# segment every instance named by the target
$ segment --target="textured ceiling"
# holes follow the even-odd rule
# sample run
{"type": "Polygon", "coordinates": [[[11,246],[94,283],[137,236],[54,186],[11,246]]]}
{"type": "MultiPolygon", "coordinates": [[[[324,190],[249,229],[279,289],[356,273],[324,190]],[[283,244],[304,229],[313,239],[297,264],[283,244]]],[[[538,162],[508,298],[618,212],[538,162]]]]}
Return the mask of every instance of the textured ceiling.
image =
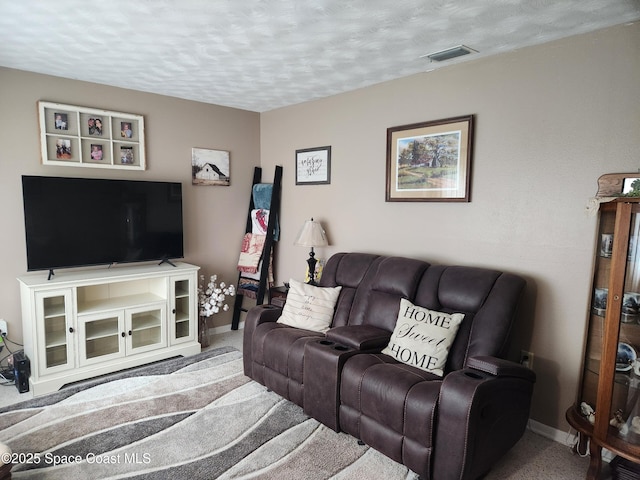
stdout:
{"type": "Polygon", "coordinates": [[[0,0],[0,66],[93,82],[261,112],[335,94],[437,68],[640,19],[640,0],[163,0],[107,0],[91,2],[84,0],[0,0]],[[420,56],[460,44],[467,45],[479,53],[440,63],[431,63],[420,56]]]}

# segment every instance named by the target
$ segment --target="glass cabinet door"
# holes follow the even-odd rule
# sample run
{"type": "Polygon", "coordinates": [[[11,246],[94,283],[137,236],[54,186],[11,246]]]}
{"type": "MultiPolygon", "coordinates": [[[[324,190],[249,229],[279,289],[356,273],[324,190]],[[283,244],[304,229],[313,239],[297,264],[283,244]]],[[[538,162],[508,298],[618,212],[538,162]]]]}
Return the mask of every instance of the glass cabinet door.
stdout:
{"type": "Polygon", "coordinates": [[[137,353],[167,346],[166,336],[165,319],[166,305],[154,305],[156,306],[141,307],[133,309],[127,309],[125,313],[126,347],[127,354],[137,353]]]}
{"type": "MultiPolygon", "coordinates": [[[[604,324],[608,301],[609,283],[611,272],[614,233],[616,212],[608,205],[604,205],[601,210],[599,230],[597,238],[598,242],[595,263],[594,277],[589,326],[584,367],[581,400],[585,417],[589,411],[597,409],[597,398],[599,378],[602,357],[604,324]]],[[[595,421],[595,416],[591,415],[590,422],[595,421]]]]}
{"type": "Polygon", "coordinates": [[[112,312],[78,316],[78,323],[80,344],[79,353],[81,365],[86,365],[124,356],[125,352],[124,345],[124,338],[121,336],[124,329],[124,316],[122,312],[112,312]]]}
{"type": "MultiPolygon", "coordinates": [[[[635,203],[629,206],[629,229],[618,232],[624,237],[621,242],[615,242],[615,247],[620,249],[619,256],[623,258],[619,267],[623,274],[622,289],[616,286],[617,281],[612,281],[615,290],[613,299],[622,301],[612,303],[613,313],[618,327],[618,331],[615,357],[613,390],[609,416],[610,422],[609,435],[635,446],[640,446],[640,363],[637,356],[640,351],[640,252],[638,248],[638,239],[640,239],[640,205],[635,203]]],[[[612,334],[617,330],[611,327],[612,334]]],[[[609,440],[615,444],[614,439],[609,440]]]]}
{"type": "Polygon", "coordinates": [[[65,290],[36,293],[36,317],[38,322],[37,331],[39,347],[39,366],[41,375],[75,367],[73,354],[74,350],[73,343],[75,333],[73,328],[72,313],[72,290],[65,290]]]}
{"type": "Polygon", "coordinates": [[[638,357],[640,350],[640,248],[640,203],[620,201],[602,205],[601,209],[595,263],[594,278],[583,377],[580,397],[582,413],[594,426],[594,437],[606,440],[608,446],[633,455],[640,452],[640,363],[638,357]]]}
{"type": "Polygon", "coordinates": [[[193,279],[190,275],[189,277],[177,278],[172,279],[171,294],[171,308],[170,327],[172,330],[171,342],[174,344],[194,339],[195,331],[195,320],[197,316],[195,310],[196,306],[195,295],[195,284],[193,279]]]}

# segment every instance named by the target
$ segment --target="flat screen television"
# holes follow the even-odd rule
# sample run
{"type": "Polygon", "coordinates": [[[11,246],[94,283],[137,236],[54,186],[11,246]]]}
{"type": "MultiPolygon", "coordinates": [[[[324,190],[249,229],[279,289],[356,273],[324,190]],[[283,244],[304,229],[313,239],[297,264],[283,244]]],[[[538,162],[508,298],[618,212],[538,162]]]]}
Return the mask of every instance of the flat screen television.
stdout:
{"type": "Polygon", "coordinates": [[[49,270],[51,274],[54,269],[159,260],[164,261],[183,257],[182,184],[171,182],[52,177],[44,176],[22,176],[28,271],[49,270]]]}

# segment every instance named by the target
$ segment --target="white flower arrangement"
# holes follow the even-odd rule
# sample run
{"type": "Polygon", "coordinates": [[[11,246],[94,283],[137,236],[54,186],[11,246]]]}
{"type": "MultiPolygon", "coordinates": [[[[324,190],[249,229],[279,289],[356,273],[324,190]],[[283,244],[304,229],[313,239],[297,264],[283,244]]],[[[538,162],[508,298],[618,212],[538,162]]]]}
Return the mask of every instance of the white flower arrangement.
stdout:
{"type": "Polygon", "coordinates": [[[205,317],[209,317],[220,312],[220,310],[225,311],[229,311],[229,305],[225,303],[226,297],[229,296],[233,297],[236,294],[234,285],[228,285],[224,282],[217,283],[217,275],[211,275],[206,287],[204,285],[205,279],[204,275],[200,275],[200,284],[198,287],[198,297],[200,309],[199,315],[205,317]]]}

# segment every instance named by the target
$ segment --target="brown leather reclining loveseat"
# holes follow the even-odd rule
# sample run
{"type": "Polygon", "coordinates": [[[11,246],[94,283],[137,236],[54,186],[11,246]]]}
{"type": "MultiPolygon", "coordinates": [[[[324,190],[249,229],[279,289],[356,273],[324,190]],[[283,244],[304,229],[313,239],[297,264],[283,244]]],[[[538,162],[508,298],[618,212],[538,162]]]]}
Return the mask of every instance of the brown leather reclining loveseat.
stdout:
{"type": "Polygon", "coordinates": [[[330,327],[326,333],[293,327],[277,322],[283,310],[267,304],[250,309],[245,322],[243,347],[245,374],[303,408],[305,412],[334,430],[348,433],[427,479],[478,479],[521,438],[528,420],[535,373],[519,364],[505,360],[509,332],[526,282],[518,276],[482,268],[433,265],[420,260],[359,253],[339,253],[328,259],[320,283],[322,287],[341,287],[330,327]],[[447,356],[442,376],[413,365],[419,359],[417,355],[391,355],[380,353],[389,343],[398,318],[402,298],[415,305],[438,312],[464,314],[447,356]]]}

